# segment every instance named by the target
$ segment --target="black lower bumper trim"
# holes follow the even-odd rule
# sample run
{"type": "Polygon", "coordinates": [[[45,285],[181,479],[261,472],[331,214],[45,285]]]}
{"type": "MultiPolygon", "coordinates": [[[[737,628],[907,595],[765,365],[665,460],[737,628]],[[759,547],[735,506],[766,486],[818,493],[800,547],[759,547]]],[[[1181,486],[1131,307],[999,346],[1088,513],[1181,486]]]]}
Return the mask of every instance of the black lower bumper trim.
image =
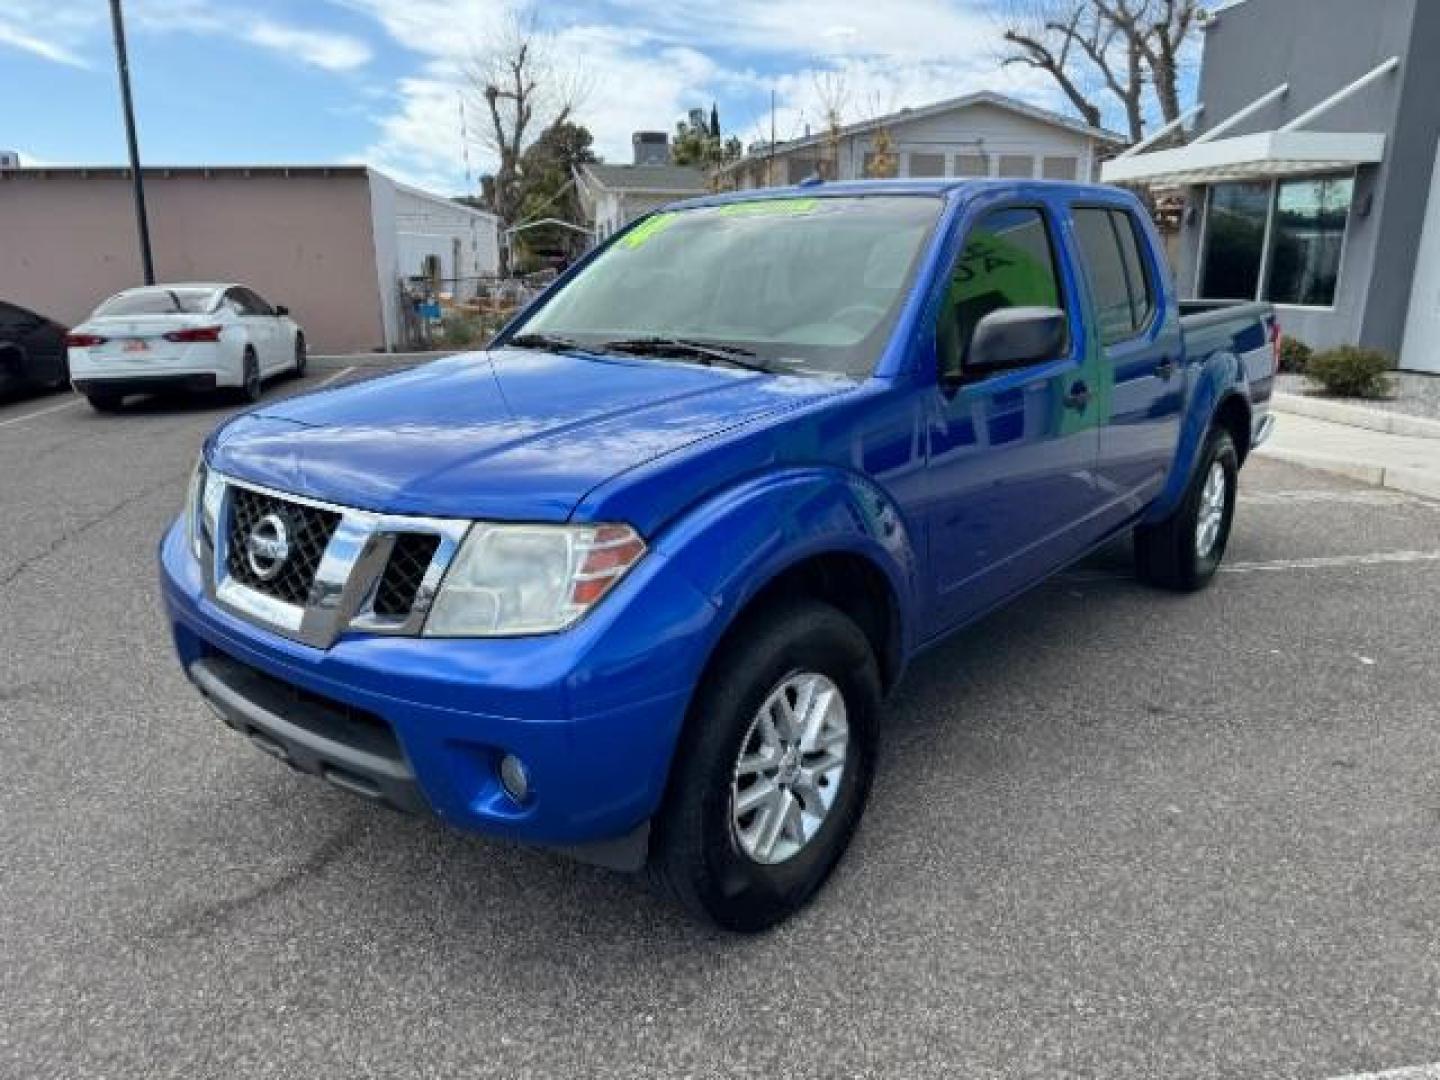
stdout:
{"type": "Polygon", "coordinates": [[[260,749],[299,770],[322,777],[338,787],[407,812],[425,814],[431,810],[392,731],[380,718],[347,710],[344,706],[301,692],[228,657],[212,653],[189,664],[188,676],[225,723],[248,737],[260,749]]]}
{"type": "Polygon", "coordinates": [[[73,379],[72,384],[80,394],[100,394],[119,397],[124,395],[158,393],[177,391],[200,392],[211,392],[217,388],[217,377],[214,373],[196,374],[141,376],[118,378],[73,379]]]}

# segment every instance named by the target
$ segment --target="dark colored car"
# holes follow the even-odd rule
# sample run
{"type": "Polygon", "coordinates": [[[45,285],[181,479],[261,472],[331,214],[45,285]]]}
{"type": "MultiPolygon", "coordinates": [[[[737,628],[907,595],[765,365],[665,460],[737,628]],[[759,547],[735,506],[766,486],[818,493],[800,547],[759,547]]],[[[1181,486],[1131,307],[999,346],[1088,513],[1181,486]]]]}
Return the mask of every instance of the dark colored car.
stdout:
{"type": "Polygon", "coordinates": [[[65,344],[66,328],[50,319],[17,305],[0,300],[0,392],[19,387],[60,388],[69,384],[69,372],[65,344]]]}

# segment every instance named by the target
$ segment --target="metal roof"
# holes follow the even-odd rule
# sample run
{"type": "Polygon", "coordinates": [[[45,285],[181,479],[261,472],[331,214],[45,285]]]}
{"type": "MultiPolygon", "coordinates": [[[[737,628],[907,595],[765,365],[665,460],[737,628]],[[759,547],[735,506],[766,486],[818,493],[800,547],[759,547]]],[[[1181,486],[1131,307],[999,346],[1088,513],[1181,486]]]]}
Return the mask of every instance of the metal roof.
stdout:
{"type": "Polygon", "coordinates": [[[594,186],[613,191],[669,195],[683,195],[706,191],[706,181],[703,171],[696,167],[677,165],[612,165],[595,163],[580,166],[580,170],[594,186]]]}
{"type": "Polygon", "coordinates": [[[1102,165],[1102,179],[1108,183],[1142,183],[1160,186],[1200,185],[1239,179],[1298,175],[1347,169],[1383,160],[1386,138],[1383,133],[1346,133],[1285,131],[1268,131],[1114,159],[1102,165]]]}

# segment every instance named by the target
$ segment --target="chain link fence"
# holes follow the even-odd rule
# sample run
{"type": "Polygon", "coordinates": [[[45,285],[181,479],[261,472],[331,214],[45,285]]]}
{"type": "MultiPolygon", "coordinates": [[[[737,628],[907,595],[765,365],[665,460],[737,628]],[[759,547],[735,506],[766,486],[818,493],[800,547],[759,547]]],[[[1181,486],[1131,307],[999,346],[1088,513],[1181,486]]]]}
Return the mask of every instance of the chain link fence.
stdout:
{"type": "Polygon", "coordinates": [[[482,348],[515,312],[527,304],[558,276],[556,271],[548,270],[533,275],[506,278],[480,276],[458,277],[437,277],[421,276],[402,278],[398,283],[401,317],[401,345],[406,350],[482,348]]]}

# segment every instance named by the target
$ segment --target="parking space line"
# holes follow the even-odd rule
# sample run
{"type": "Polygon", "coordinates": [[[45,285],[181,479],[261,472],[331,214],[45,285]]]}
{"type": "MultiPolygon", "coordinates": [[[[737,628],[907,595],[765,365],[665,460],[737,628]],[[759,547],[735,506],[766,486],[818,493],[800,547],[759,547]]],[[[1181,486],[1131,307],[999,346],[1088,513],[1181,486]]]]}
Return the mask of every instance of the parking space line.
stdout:
{"type": "Polygon", "coordinates": [[[0,421],[0,428],[24,422],[39,417],[51,414],[78,405],[79,401],[71,400],[67,401],[42,409],[27,413],[21,416],[8,418],[0,421]]]}
{"type": "Polygon", "coordinates": [[[1419,497],[1396,491],[1376,489],[1342,490],[1324,489],[1299,489],[1242,493],[1239,500],[1241,507],[1298,504],[1317,504],[1383,506],[1409,506],[1418,505],[1440,508],[1440,504],[1419,497]]]}
{"type": "Polygon", "coordinates": [[[1440,561],[1440,551],[1402,551],[1347,555],[1319,556],[1248,562],[1239,562],[1223,565],[1218,570],[1223,573],[1244,573],[1291,570],[1340,568],[1354,566],[1419,563],[1440,561]]]}
{"type": "Polygon", "coordinates": [[[328,376],[316,385],[313,389],[318,389],[325,388],[356,369],[354,365],[342,369],[328,376]]]}
{"type": "Polygon", "coordinates": [[[1440,1063],[1398,1068],[1379,1072],[1371,1072],[1348,1074],[1329,1078],[1329,1080],[1440,1080],[1440,1063]]]}
{"type": "MultiPolygon", "coordinates": [[[[1388,552],[1376,552],[1346,555],[1318,556],[1221,564],[1217,572],[1223,574],[1244,574],[1248,573],[1341,568],[1363,566],[1440,562],[1440,550],[1421,551],[1403,550],[1388,552]]],[[[1096,570],[1078,570],[1058,574],[1056,580],[1071,583],[1100,582],[1114,580],[1132,580],[1134,575],[1127,572],[1096,570]]]]}

